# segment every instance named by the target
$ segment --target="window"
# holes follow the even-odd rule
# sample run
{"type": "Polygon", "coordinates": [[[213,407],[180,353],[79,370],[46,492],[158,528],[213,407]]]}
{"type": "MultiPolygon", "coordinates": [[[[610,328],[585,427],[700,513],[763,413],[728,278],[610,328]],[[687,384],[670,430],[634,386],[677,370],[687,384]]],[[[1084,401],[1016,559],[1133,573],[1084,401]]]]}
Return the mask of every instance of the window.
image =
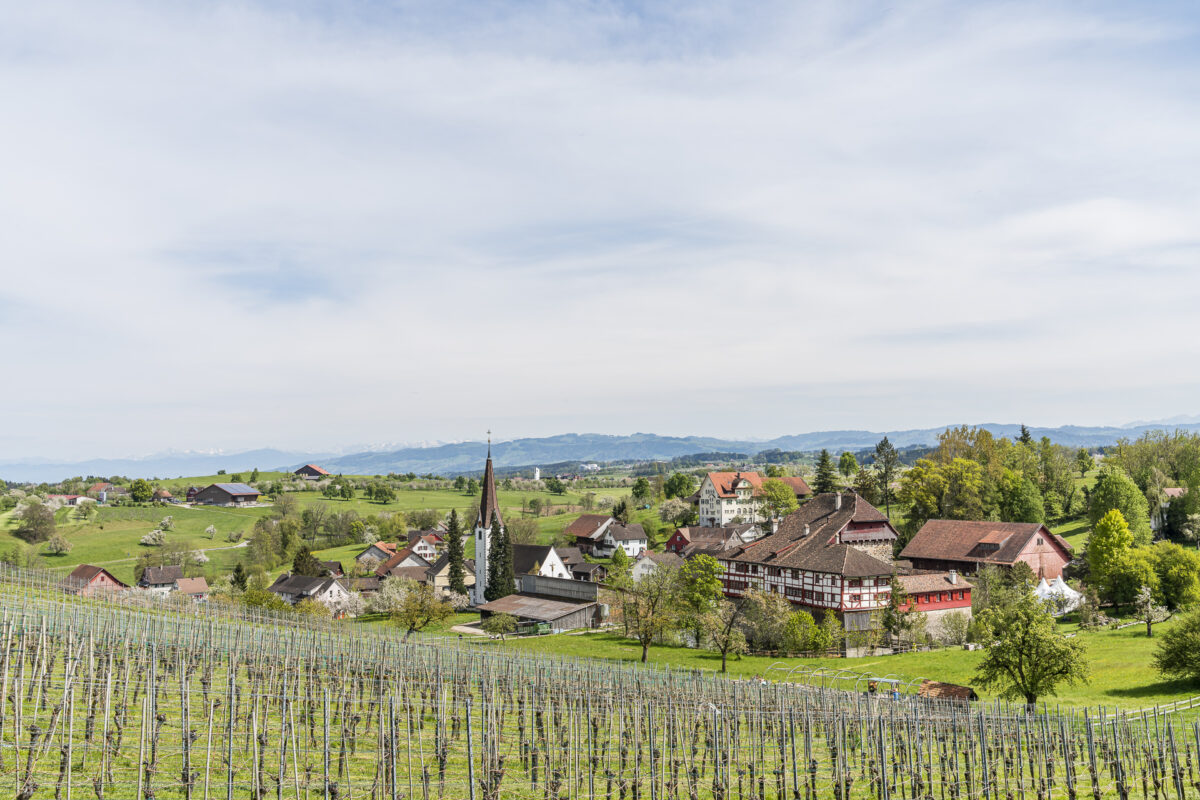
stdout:
{"type": "Polygon", "coordinates": [[[1041,546],[1044,544],[1043,537],[1039,536],[1036,541],[1037,546],[1041,546]]]}
{"type": "Polygon", "coordinates": [[[858,587],[862,586],[862,579],[852,579],[847,583],[851,587],[858,587]]]}
{"type": "Polygon", "coordinates": [[[858,603],[860,600],[860,594],[849,594],[849,601],[853,603],[858,603]]]}

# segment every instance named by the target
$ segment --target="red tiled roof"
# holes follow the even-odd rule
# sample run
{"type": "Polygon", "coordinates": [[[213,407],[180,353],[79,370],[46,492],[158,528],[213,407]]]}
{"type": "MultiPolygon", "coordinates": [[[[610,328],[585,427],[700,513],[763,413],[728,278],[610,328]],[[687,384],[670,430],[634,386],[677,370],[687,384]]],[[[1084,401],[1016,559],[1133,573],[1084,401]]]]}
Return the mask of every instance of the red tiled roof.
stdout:
{"type": "Polygon", "coordinates": [[[314,464],[307,464],[297,470],[298,471],[304,469],[310,469],[320,474],[325,475],[330,474],[326,470],[314,464]]]}
{"type": "Polygon", "coordinates": [[[899,555],[903,559],[925,559],[943,561],[964,561],[1000,564],[1012,564],[1033,536],[1038,533],[1055,542],[1063,551],[1065,559],[1070,560],[1071,547],[1065,540],[1051,533],[1042,523],[1009,523],[982,521],[945,520],[928,520],[899,555]]]}
{"type": "MultiPolygon", "coordinates": [[[[723,498],[732,498],[736,496],[734,487],[738,479],[743,479],[751,484],[754,496],[760,495],[763,480],[771,480],[755,472],[709,472],[708,477],[712,482],[718,495],[723,498]]],[[[776,478],[792,489],[799,496],[812,495],[812,490],[802,477],[788,477],[776,478]]]]}
{"type": "Polygon", "coordinates": [[[907,594],[917,594],[938,591],[962,590],[972,588],[972,584],[961,576],[956,576],[956,583],[951,583],[948,572],[896,576],[899,583],[907,594]]]}

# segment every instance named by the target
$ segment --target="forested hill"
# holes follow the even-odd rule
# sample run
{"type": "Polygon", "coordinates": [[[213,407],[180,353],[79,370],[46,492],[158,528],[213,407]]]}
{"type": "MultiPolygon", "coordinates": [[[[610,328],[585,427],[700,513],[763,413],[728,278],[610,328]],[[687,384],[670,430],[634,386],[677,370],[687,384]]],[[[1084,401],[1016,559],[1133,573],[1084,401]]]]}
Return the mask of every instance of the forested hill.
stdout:
{"type": "MultiPolygon", "coordinates": [[[[34,459],[0,460],[0,477],[12,481],[57,481],[73,476],[167,477],[212,474],[221,468],[231,473],[253,469],[293,468],[307,462],[318,463],[333,472],[349,474],[384,474],[395,471],[451,475],[480,471],[487,446],[480,442],[462,442],[442,445],[339,455],[287,452],[266,449],[235,453],[166,453],[139,459],[99,459],[75,462],[54,462],[34,459]]],[[[699,436],[675,437],[644,433],[628,435],[570,434],[496,442],[492,449],[497,467],[545,465],[573,462],[669,459],[699,453],[755,453],[776,449],[785,451],[856,450],[872,447],[886,434],[897,448],[933,445],[943,427],[882,432],[861,430],[826,431],[782,436],[764,442],[699,436]]],[[[1056,443],[1073,447],[1099,447],[1115,444],[1119,438],[1134,439],[1149,430],[1164,429],[1200,430],[1200,422],[1176,424],[1144,424],[1125,427],[1084,427],[1030,428],[1036,438],[1047,436],[1056,443]]],[[[1017,437],[1020,424],[982,424],[996,436],[1017,437]]]]}

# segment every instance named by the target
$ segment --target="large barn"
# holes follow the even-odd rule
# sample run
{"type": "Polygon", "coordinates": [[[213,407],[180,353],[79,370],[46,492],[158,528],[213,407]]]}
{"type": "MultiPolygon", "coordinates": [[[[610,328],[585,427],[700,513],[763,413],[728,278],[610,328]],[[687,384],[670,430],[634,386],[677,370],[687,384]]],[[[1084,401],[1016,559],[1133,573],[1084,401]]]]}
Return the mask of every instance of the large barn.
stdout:
{"type": "Polygon", "coordinates": [[[1039,523],[1006,523],[985,521],[929,520],[918,532],[900,554],[900,558],[910,560],[915,570],[954,570],[973,575],[980,567],[989,565],[1009,569],[1019,561],[1027,563],[1036,577],[1051,580],[1060,576],[1072,557],[1070,544],[1039,523]]]}
{"type": "Polygon", "coordinates": [[[239,483],[215,483],[197,492],[193,499],[195,503],[207,505],[236,506],[256,503],[261,495],[259,491],[245,484],[239,483]]]}

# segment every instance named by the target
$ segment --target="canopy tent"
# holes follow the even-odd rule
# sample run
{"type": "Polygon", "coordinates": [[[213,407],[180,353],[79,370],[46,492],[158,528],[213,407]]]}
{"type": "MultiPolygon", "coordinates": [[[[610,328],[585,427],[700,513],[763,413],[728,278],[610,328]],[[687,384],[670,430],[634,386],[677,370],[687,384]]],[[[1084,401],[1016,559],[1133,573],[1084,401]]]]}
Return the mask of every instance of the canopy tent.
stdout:
{"type": "Polygon", "coordinates": [[[1054,581],[1049,583],[1043,578],[1033,592],[1037,597],[1051,606],[1056,616],[1075,610],[1079,605],[1083,597],[1081,593],[1074,590],[1065,583],[1060,575],[1054,581]]]}

